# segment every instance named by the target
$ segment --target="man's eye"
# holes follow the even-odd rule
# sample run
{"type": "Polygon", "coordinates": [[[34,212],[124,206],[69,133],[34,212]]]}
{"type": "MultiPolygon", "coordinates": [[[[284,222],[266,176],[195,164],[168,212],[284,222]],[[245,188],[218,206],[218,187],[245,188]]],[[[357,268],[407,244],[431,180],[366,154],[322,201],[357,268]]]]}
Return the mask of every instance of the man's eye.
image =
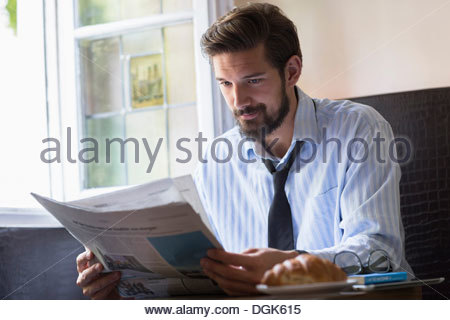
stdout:
{"type": "Polygon", "coordinates": [[[252,79],[248,81],[250,82],[248,83],[253,84],[257,84],[261,82],[261,79],[252,79]]]}
{"type": "Polygon", "coordinates": [[[222,81],[220,84],[224,86],[230,86],[231,84],[231,82],[226,81],[222,81]]]}

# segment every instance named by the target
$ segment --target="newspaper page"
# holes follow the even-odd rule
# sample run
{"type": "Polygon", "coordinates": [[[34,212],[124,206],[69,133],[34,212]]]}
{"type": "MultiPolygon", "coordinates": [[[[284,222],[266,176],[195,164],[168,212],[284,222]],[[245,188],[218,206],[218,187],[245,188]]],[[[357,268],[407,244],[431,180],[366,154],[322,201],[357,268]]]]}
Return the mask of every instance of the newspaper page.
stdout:
{"type": "Polygon", "coordinates": [[[177,295],[223,293],[219,287],[203,274],[199,260],[206,255],[206,251],[211,248],[222,248],[211,231],[209,223],[197,193],[196,187],[190,175],[177,178],[161,180],[93,197],[65,203],[37,195],[32,194],[42,206],[46,208],[74,237],[93,252],[98,260],[103,264],[105,271],[121,271],[122,277],[118,287],[119,293],[125,297],[145,298],[177,295]]]}

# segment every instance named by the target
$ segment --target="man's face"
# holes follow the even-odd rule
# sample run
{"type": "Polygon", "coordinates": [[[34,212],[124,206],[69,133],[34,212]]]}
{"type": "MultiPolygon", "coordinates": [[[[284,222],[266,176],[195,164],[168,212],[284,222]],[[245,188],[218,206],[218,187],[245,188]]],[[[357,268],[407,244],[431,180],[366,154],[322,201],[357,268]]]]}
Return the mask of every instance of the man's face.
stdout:
{"type": "Polygon", "coordinates": [[[261,139],[263,135],[269,134],[281,126],[289,111],[289,102],[286,92],[284,79],[281,78],[277,69],[270,65],[265,56],[264,51],[264,47],[262,44],[253,49],[232,53],[226,53],[215,55],[212,59],[214,69],[216,77],[220,85],[221,91],[239,126],[242,133],[249,137],[253,137],[257,139],[261,139]]]}

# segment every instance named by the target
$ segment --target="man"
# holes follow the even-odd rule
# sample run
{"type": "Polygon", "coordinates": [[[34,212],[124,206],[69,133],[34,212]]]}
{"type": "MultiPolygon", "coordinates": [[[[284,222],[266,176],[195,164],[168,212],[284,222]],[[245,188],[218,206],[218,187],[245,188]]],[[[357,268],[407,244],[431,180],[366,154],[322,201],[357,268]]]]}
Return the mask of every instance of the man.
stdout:
{"type": "MultiPolygon", "coordinates": [[[[211,26],[202,38],[202,50],[209,56],[223,95],[238,124],[219,138],[225,143],[216,143],[215,158],[206,156],[207,161],[199,166],[195,179],[200,196],[215,233],[225,250],[210,250],[201,263],[205,273],[230,295],[253,294],[265,271],[280,262],[306,252],[334,261],[335,255],[346,250],[356,254],[364,266],[373,250],[383,250],[389,258],[393,269],[410,270],[404,258],[403,243],[403,229],[399,212],[399,191],[400,167],[389,155],[396,155],[390,147],[393,137],[390,125],[372,108],[347,101],[338,101],[311,99],[296,86],[302,70],[302,56],[295,26],[277,7],[267,4],[252,4],[234,9],[211,26]]],[[[85,251],[78,259],[79,283],[85,294],[94,298],[112,297],[119,276],[115,273],[99,276],[100,266],[87,267],[87,262],[93,254],[85,251]]]]}

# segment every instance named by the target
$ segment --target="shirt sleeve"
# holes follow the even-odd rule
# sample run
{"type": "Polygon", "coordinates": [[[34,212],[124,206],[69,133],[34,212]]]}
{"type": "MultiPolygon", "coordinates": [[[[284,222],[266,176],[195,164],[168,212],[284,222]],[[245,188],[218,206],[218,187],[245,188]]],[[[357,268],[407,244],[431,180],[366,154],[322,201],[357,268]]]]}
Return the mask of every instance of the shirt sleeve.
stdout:
{"type": "Polygon", "coordinates": [[[346,168],[343,187],[338,200],[340,208],[340,220],[339,227],[343,233],[340,242],[333,247],[315,250],[308,250],[308,252],[333,261],[336,254],[342,251],[351,251],[357,254],[365,266],[371,251],[381,249],[387,252],[394,270],[398,270],[404,258],[404,238],[400,212],[400,205],[399,184],[401,173],[397,158],[394,136],[390,125],[385,121],[380,121],[371,126],[348,142],[349,143],[353,140],[346,157],[346,168]]]}

